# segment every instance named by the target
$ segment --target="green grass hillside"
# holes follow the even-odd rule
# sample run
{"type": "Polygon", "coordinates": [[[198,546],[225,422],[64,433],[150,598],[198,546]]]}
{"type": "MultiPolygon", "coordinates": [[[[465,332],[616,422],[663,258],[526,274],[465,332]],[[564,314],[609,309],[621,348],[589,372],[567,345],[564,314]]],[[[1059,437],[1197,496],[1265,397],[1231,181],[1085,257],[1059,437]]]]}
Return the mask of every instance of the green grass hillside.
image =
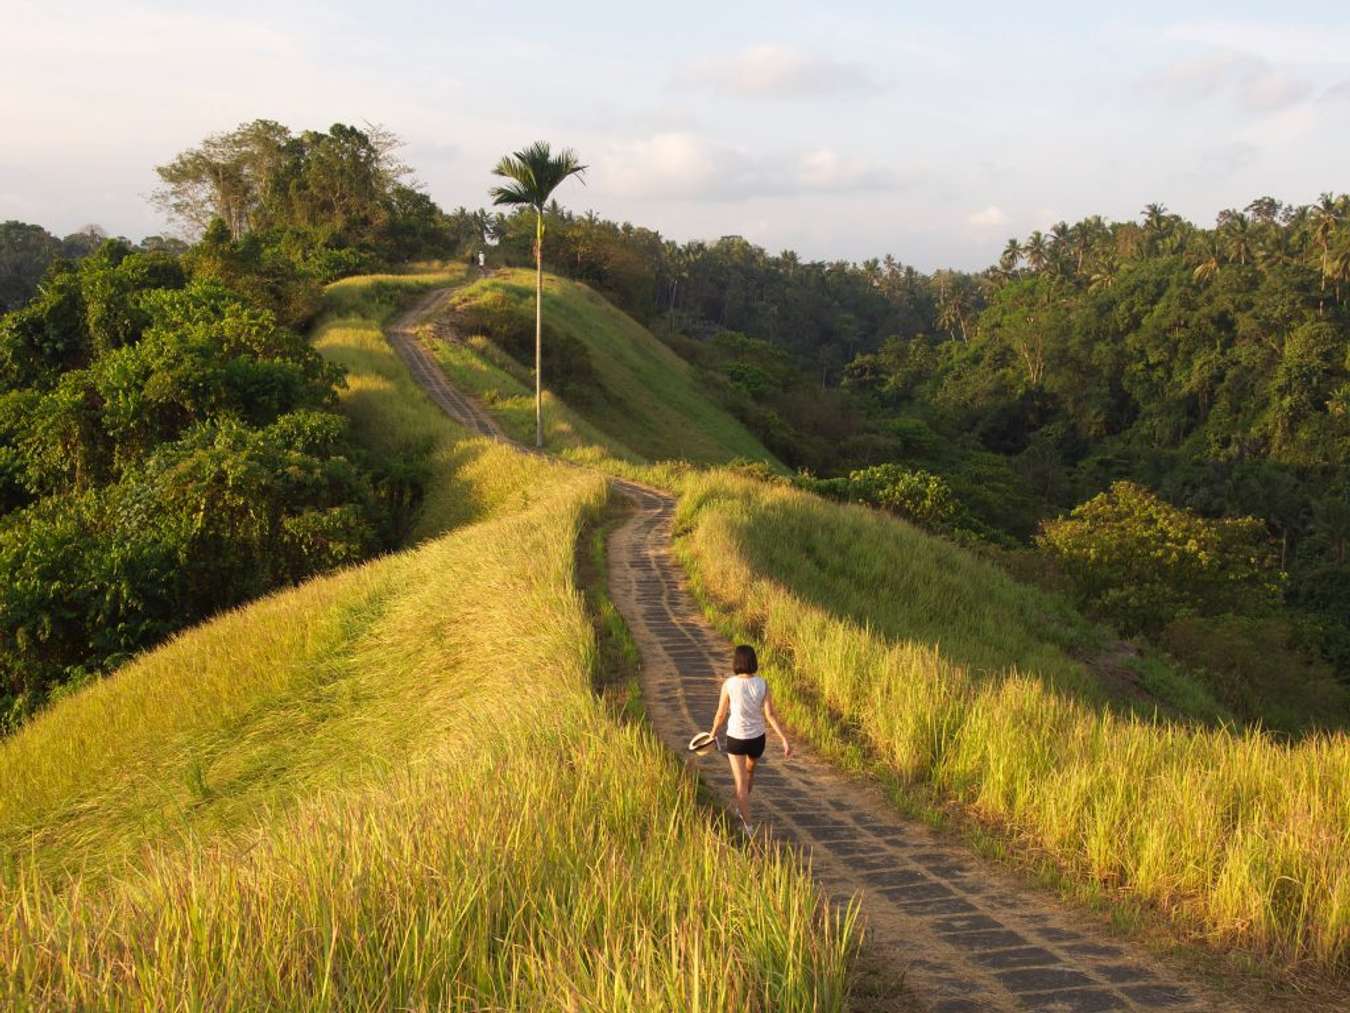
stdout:
{"type": "MultiPolygon", "coordinates": [[[[681,459],[703,464],[723,463],[740,458],[777,464],[773,457],[743,425],[700,390],[689,365],[642,326],[581,283],[546,274],[544,306],[546,327],[570,347],[583,349],[592,372],[566,392],[566,401],[550,396],[546,402],[546,436],[548,448],[559,451],[590,445],[603,447],[614,457],[632,462],[681,459]]],[[[465,341],[437,342],[438,359],[456,383],[480,397],[509,433],[519,439],[533,441],[532,358],[519,363],[476,330],[482,321],[525,330],[532,350],[534,274],[523,270],[505,270],[461,288],[454,296],[450,323],[465,341]]],[[[556,378],[550,378],[546,359],[545,386],[554,388],[556,378]]]]}
{"type": "Polygon", "coordinates": [[[1292,968],[1350,973],[1350,744],[1344,734],[1316,734],[1290,745],[1260,731],[1141,715],[1111,703],[1100,679],[1069,653],[1092,643],[1093,631],[1063,605],[963,550],[877,511],[831,503],[796,490],[716,472],[686,479],[678,515],[679,550],[708,605],[722,624],[763,644],[767,674],[793,723],[834,756],[952,803],[997,832],[1018,852],[1049,857],[1071,881],[1166,914],[1181,934],[1245,948],[1292,968]]]}
{"type": "Polygon", "coordinates": [[[808,878],[789,856],[732,848],[657,743],[640,725],[620,725],[591,689],[598,659],[592,625],[572,579],[578,530],[606,499],[601,477],[463,435],[423,399],[380,335],[378,322],[426,278],[349,281],[329,294],[337,313],[317,334],[319,348],[352,371],[343,403],[371,447],[424,453],[432,479],[417,522],[415,548],[284,591],[192,630],[43,713],[0,747],[0,1007],[378,1009],[395,1008],[839,1008],[844,999],[854,930],[826,915],[808,878]]]}
{"type": "MultiPolygon", "coordinates": [[[[1111,636],[1057,597],[1021,583],[968,551],[884,514],[716,470],[664,473],[654,478],[680,491],[680,552],[711,610],[728,629],[764,644],[773,678],[797,727],[841,760],[911,785],[943,804],[956,803],[1019,852],[1047,857],[1071,883],[1165,914],[1181,935],[1237,946],[1296,967],[1350,971],[1350,749],[1343,734],[1314,735],[1292,745],[1255,730],[1238,731],[1204,686],[1154,659],[1114,659],[1111,636]]],[[[553,401],[550,433],[555,449],[619,469],[626,449],[600,429],[600,416],[553,401]]],[[[442,354],[463,382],[490,402],[515,381],[518,368],[488,341],[444,344],[442,354]]],[[[524,438],[533,424],[527,389],[520,387],[497,406],[500,418],[524,438]]],[[[459,304],[468,306],[505,283],[498,277],[461,290],[459,304]]],[[[517,274],[511,299],[528,299],[527,274],[517,274]]],[[[571,297],[590,309],[595,295],[573,285],[571,297]]]]}

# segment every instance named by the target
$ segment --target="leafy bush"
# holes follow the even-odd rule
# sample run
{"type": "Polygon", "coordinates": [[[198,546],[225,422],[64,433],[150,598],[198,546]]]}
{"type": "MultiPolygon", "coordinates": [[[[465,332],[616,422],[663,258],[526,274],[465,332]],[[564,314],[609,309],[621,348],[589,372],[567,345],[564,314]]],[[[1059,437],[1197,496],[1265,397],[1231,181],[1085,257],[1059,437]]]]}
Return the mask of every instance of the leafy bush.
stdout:
{"type": "Polygon", "coordinates": [[[818,479],[807,476],[799,477],[799,484],[816,493],[837,499],[861,503],[886,510],[926,528],[943,529],[952,526],[961,512],[960,504],[947,482],[940,476],[922,469],[911,469],[895,463],[889,463],[852,471],[846,478],[818,479]]]}
{"type": "Polygon", "coordinates": [[[308,323],[319,310],[322,300],[321,282],[330,280],[331,271],[315,266],[313,258],[322,254],[289,233],[278,236],[251,233],[237,240],[232,239],[223,222],[216,220],[206,231],[202,241],[183,258],[194,278],[218,281],[256,305],[270,310],[282,324],[293,328],[308,323]]]}
{"type": "Polygon", "coordinates": [[[288,414],[266,429],[252,429],[232,420],[208,423],[159,448],[146,463],[112,486],[46,497],[0,524],[0,695],[36,704],[49,689],[85,669],[103,670],[177,629],[226,607],[329,568],[359,560],[378,548],[379,516],[369,478],[348,455],[344,420],[327,412],[288,414]]]}
{"type": "Polygon", "coordinates": [[[947,483],[942,477],[921,469],[909,469],[894,463],[878,465],[850,473],[849,480],[856,496],[927,527],[941,527],[955,517],[959,506],[947,483]]]}
{"type": "Polygon", "coordinates": [[[1072,580],[1079,596],[1092,608],[1116,621],[1126,632],[1155,631],[1176,617],[1193,614],[1210,615],[1264,611],[1276,605],[1281,580],[1263,523],[1253,518],[1207,519],[1168,504],[1142,486],[1129,482],[1117,482],[1107,491],[1076,507],[1069,516],[1044,523],[1036,540],[1072,580]]]}

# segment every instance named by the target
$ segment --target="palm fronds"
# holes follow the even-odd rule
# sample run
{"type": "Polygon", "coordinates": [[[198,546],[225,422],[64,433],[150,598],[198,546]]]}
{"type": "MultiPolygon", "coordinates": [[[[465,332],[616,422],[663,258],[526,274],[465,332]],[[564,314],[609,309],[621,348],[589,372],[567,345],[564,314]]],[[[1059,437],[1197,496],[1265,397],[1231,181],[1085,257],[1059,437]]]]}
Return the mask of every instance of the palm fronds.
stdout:
{"type": "Polygon", "coordinates": [[[492,171],[496,175],[513,181],[508,184],[491,188],[489,192],[495,205],[527,205],[541,211],[555,188],[574,174],[583,182],[586,166],[580,163],[574,150],[566,147],[554,155],[547,141],[537,141],[523,149],[502,157],[492,171]]]}

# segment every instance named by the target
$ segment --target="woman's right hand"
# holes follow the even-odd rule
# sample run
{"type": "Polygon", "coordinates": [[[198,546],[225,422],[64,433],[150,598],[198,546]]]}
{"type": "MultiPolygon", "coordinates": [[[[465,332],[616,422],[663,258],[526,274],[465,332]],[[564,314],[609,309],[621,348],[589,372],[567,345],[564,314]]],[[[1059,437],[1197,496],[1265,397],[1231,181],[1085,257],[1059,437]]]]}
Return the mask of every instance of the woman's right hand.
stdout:
{"type": "Polygon", "coordinates": [[[781,740],[783,749],[783,755],[785,759],[790,757],[792,752],[790,745],[785,738],[781,740]]]}

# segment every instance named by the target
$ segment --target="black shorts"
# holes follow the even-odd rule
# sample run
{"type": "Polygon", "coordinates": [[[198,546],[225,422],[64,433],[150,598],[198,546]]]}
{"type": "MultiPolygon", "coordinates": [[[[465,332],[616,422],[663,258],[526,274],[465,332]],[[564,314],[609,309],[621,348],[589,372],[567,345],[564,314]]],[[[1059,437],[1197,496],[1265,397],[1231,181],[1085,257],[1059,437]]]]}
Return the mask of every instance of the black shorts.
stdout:
{"type": "Polygon", "coordinates": [[[750,739],[740,739],[728,736],[726,740],[726,753],[733,755],[743,755],[753,759],[759,759],[764,752],[766,743],[766,735],[762,734],[757,737],[750,739]]]}

